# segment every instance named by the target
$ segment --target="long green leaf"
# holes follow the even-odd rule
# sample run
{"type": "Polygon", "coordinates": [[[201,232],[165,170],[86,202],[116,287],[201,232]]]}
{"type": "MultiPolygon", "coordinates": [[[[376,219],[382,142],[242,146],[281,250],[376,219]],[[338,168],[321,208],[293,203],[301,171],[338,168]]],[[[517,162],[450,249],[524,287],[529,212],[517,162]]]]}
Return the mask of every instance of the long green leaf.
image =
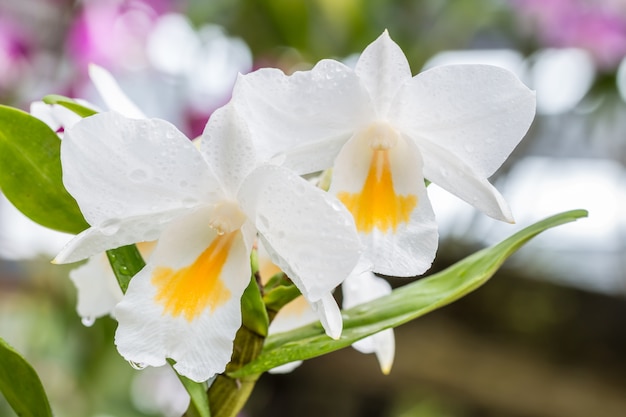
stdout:
{"type": "Polygon", "coordinates": [[[62,106],[72,111],[83,118],[91,116],[97,113],[97,111],[85,106],[70,98],[65,97],[60,95],[48,95],[43,98],[43,102],[50,104],[57,104],[62,106]]]}
{"type": "Polygon", "coordinates": [[[211,417],[211,413],[207,393],[207,383],[198,383],[178,374],[180,380],[190,396],[190,403],[184,417],[211,417]]]}
{"type": "Polygon", "coordinates": [[[340,340],[333,340],[326,336],[318,323],[268,337],[262,353],[256,359],[244,367],[228,374],[234,378],[240,378],[261,373],[290,362],[312,358],[349,346],[356,341],[385,329],[400,325],[450,303],[460,298],[484,284],[496,271],[506,259],[530,239],[545,230],[587,216],[586,210],[575,210],[556,215],[539,222],[524,229],[496,245],[478,252],[464,259],[443,271],[395,290],[389,295],[343,312],[344,329],[340,340]]]}
{"type": "Polygon", "coordinates": [[[251,280],[241,299],[242,317],[242,325],[263,337],[267,336],[269,324],[269,318],[259,288],[257,281],[258,275],[258,262],[257,251],[253,250],[250,257],[251,269],[251,280]]]}
{"type": "Polygon", "coordinates": [[[132,278],[145,266],[145,262],[135,243],[114,249],[107,250],[106,253],[121,290],[125,293],[132,278]]]}
{"type": "Polygon", "coordinates": [[[21,417],[52,417],[52,412],[45,391],[37,374],[30,364],[0,337],[0,390],[17,415],[21,417]]]}
{"type": "Polygon", "coordinates": [[[60,158],[60,139],[45,123],[25,112],[6,106],[0,106],[0,189],[16,208],[32,220],[46,227],[60,231],[76,234],[89,227],[82,215],[76,202],[63,186],[60,158]]]}

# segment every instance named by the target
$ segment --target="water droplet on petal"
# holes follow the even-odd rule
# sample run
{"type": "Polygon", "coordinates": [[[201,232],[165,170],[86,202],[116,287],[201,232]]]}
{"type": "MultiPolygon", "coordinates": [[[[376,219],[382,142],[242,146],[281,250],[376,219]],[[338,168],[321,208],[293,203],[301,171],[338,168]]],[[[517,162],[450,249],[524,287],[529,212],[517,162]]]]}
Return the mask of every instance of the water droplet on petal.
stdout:
{"type": "Polygon", "coordinates": [[[147,180],[149,176],[147,172],[145,170],[141,169],[134,169],[129,175],[130,179],[135,182],[143,182],[147,180]]]}
{"type": "Polygon", "coordinates": [[[110,236],[118,232],[118,231],[120,227],[120,221],[117,219],[109,219],[102,223],[99,227],[101,233],[107,236],[110,236]]]}
{"type": "Polygon", "coordinates": [[[95,322],[95,317],[89,316],[84,316],[86,317],[82,317],[81,322],[84,326],[89,327],[91,327],[95,322]]]}
{"type": "Polygon", "coordinates": [[[146,364],[137,362],[129,361],[128,361],[131,367],[136,370],[142,370],[146,368],[147,366],[146,364]]]}

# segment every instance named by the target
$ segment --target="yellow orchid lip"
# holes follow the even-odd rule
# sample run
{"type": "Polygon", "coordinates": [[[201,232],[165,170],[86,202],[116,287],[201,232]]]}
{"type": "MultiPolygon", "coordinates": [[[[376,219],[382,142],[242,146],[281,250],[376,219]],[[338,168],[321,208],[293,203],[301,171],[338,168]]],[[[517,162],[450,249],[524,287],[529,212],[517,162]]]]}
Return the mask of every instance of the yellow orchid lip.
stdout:
{"type": "Polygon", "coordinates": [[[411,213],[417,205],[418,199],[416,195],[400,195],[396,194],[393,183],[391,165],[389,157],[390,149],[373,149],[369,170],[362,189],[358,193],[340,192],[336,195],[352,214],[359,232],[370,233],[376,228],[383,232],[396,231],[400,224],[409,222],[411,213]]]}
{"type": "Polygon", "coordinates": [[[165,267],[158,267],[153,271],[151,283],[158,288],[154,301],[164,306],[163,314],[169,314],[175,317],[182,315],[188,322],[192,321],[208,308],[213,311],[230,299],[231,294],[224,284],[221,278],[222,270],[227,260],[230,250],[239,234],[239,230],[224,234],[218,235],[207,249],[201,253],[195,261],[190,265],[177,270],[165,267]]]}

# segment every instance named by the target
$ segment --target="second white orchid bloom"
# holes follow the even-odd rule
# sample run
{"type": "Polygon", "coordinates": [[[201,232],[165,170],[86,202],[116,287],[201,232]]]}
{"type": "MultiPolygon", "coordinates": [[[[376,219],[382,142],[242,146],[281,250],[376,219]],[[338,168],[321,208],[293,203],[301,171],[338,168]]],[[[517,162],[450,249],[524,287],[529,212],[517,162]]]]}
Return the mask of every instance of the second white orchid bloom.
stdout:
{"type": "Polygon", "coordinates": [[[288,274],[317,312],[328,334],[337,338],[341,331],[341,314],[330,292],[351,272],[360,255],[360,244],[352,217],[340,203],[286,168],[259,163],[246,126],[231,106],[225,106],[213,115],[203,134],[200,150],[170,123],[156,119],[129,119],[113,112],[99,114],[82,120],[66,133],[61,150],[64,184],[77,201],[90,227],[71,241],[56,258],[56,262],[74,262],[109,249],[133,243],[158,239],[158,243],[143,269],[134,277],[115,313],[119,326],[115,337],[118,350],[127,360],[144,365],[159,366],[172,357],[179,373],[196,381],[203,381],[224,370],[231,356],[234,337],[241,324],[240,298],[250,279],[250,251],[257,235],[277,265],[288,274]]]}
{"type": "Polygon", "coordinates": [[[395,276],[411,276],[421,274],[430,267],[438,244],[437,226],[424,184],[425,177],[494,218],[512,222],[512,215],[502,196],[487,180],[501,165],[525,134],[535,114],[535,95],[511,73],[501,68],[483,65],[460,65],[434,68],[412,77],[407,58],[386,31],[363,51],[354,70],[335,60],[321,60],[311,71],[300,71],[288,76],[276,69],[262,69],[240,77],[234,91],[234,101],[248,122],[259,151],[268,158],[273,157],[302,174],[333,168],[332,184],[329,191],[337,196],[353,214],[366,250],[365,257],[373,263],[374,272],[395,276]]]}

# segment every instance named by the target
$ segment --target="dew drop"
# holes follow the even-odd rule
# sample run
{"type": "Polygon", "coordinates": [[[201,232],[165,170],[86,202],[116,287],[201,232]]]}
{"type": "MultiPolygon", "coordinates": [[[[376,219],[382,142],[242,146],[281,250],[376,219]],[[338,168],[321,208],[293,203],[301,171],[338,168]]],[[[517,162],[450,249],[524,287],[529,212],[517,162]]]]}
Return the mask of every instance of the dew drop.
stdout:
{"type": "Polygon", "coordinates": [[[81,322],[84,326],[89,327],[91,327],[95,322],[95,317],[89,316],[84,316],[86,317],[82,317],[81,322]]]}
{"type": "Polygon", "coordinates": [[[129,175],[129,177],[132,181],[137,182],[142,182],[147,180],[148,178],[148,174],[145,170],[141,169],[134,169],[129,175]]]}
{"type": "Polygon", "coordinates": [[[137,362],[129,361],[128,361],[131,367],[136,370],[142,370],[146,368],[147,366],[146,364],[137,362]]]}
{"type": "Polygon", "coordinates": [[[105,236],[110,236],[118,232],[118,231],[120,227],[120,221],[117,219],[109,219],[101,224],[99,228],[102,234],[107,235],[105,236]]]}

